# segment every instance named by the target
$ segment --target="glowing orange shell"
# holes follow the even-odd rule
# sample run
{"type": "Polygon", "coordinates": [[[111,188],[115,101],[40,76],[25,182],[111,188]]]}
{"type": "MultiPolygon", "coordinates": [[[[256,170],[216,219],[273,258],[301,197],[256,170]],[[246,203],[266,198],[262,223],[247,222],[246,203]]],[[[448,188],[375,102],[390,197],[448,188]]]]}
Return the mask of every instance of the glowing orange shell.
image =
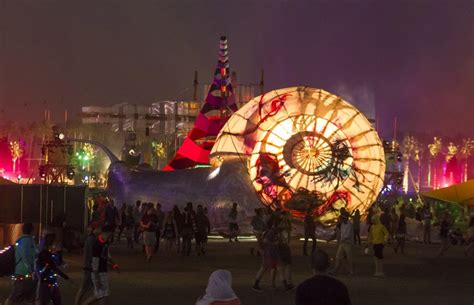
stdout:
{"type": "Polygon", "coordinates": [[[271,205],[276,202],[296,216],[303,216],[307,209],[304,200],[315,196],[322,199],[311,206],[317,217],[322,221],[331,221],[338,215],[334,211],[344,206],[350,212],[358,208],[362,214],[375,201],[383,185],[385,166],[383,147],[377,133],[365,116],[352,105],[340,98],[323,90],[304,87],[294,87],[283,89],[278,89],[254,98],[232,115],[219,134],[211,153],[211,163],[217,165],[229,158],[239,158],[247,162],[249,174],[254,187],[264,204],[271,205]]]}

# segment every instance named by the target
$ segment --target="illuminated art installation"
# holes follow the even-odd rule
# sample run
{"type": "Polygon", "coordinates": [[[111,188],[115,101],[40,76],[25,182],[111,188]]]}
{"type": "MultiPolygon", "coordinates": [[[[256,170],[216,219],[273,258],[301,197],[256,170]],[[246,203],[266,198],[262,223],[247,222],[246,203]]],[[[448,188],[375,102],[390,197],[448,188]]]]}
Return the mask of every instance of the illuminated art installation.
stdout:
{"type": "MultiPolygon", "coordinates": [[[[152,170],[150,166],[140,165],[131,167],[121,161],[105,146],[97,142],[78,140],[98,145],[106,152],[111,162],[108,170],[107,192],[120,208],[121,204],[133,205],[136,201],[160,203],[164,211],[169,211],[176,205],[183,208],[187,201],[206,206],[210,220],[214,228],[228,228],[228,211],[234,202],[238,203],[240,221],[248,227],[248,220],[262,204],[275,208],[280,206],[301,218],[310,207],[314,212],[314,216],[323,223],[331,224],[338,215],[337,210],[345,206],[350,212],[358,208],[362,214],[375,201],[382,187],[385,167],[383,148],[376,132],[363,114],[347,102],[323,90],[301,87],[275,90],[253,99],[237,111],[230,81],[226,38],[221,37],[219,59],[211,88],[193,129],[178,150],[174,159],[162,171],[152,170]]],[[[242,226],[242,230],[251,232],[251,228],[242,226]]]]}
{"type": "Polygon", "coordinates": [[[211,163],[216,166],[236,158],[245,162],[254,188],[265,205],[283,208],[290,211],[294,216],[302,217],[310,207],[321,222],[331,222],[337,215],[334,210],[344,207],[350,211],[357,209],[362,213],[375,201],[383,185],[385,166],[383,147],[377,133],[364,115],[353,106],[339,97],[323,90],[304,87],[293,87],[271,91],[253,99],[232,115],[221,131],[210,155],[211,163]]]}

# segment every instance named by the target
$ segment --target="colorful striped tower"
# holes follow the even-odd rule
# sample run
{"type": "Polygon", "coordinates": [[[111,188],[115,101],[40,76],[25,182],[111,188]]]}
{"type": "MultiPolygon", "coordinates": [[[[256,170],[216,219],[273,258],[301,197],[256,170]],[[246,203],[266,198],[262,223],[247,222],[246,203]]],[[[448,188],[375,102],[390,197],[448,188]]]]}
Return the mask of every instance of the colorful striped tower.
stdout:
{"type": "Polygon", "coordinates": [[[211,85],[203,106],[196,120],[193,128],[186,138],[173,159],[163,170],[171,170],[192,168],[198,165],[209,165],[209,154],[214,144],[217,135],[228,119],[237,108],[231,83],[230,71],[229,67],[227,38],[223,35],[220,40],[218,64],[215,71],[212,85],[211,85]]]}

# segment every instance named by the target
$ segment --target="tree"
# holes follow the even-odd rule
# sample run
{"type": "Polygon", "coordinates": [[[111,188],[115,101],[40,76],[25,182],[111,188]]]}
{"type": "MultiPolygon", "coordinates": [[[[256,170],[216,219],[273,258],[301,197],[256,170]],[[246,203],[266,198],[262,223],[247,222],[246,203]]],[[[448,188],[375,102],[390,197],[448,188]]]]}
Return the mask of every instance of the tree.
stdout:
{"type": "Polygon", "coordinates": [[[404,168],[403,185],[403,189],[406,194],[408,192],[409,176],[410,160],[413,159],[417,161],[416,158],[419,157],[419,144],[417,140],[412,136],[407,135],[403,140],[402,147],[403,148],[402,153],[404,160],[404,168]]]}
{"type": "Polygon", "coordinates": [[[16,172],[17,162],[23,155],[23,149],[20,144],[19,141],[10,141],[10,148],[11,156],[13,164],[13,170],[14,174],[16,172]]]}
{"type": "Polygon", "coordinates": [[[433,143],[429,144],[428,147],[430,155],[430,159],[428,171],[428,185],[434,188],[438,187],[437,186],[437,182],[436,163],[436,159],[441,151],[442,147],[442,139],[437,137],[433,137],[433,143]]]}
{"type": "Polygon", "coordinates": [[[470,138],[465,138],[467,139],[463,139],[463,143],[460,150],[460,154],[463,161],[463,167],[462,180],[463,182],[467,181],[468,171],[468,160],[472,154],[472,152],[474,149],[474,141],[470,138]]]}

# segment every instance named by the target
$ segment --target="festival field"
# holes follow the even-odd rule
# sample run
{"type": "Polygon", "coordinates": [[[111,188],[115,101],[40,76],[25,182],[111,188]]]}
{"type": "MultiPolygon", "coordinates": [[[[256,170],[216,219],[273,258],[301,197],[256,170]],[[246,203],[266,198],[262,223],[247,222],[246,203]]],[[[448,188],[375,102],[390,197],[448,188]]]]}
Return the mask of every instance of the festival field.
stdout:
{"type": "MultiPolygon", "coordinates": [[[[208,276],[214,270],[219,268],[228,269],[233,273],[235,290],[244,305],[293,305],[294,292],[275,291],[270,288],[267,275],[262,287],[266,290],[260,294],[251,290],[252,281],[260,262],[260,258],[250,256],[249,249],[256,244],[252,242],[231,243],[211,242],[207,257],[184,257],[179,256],[165,257],[161,255],[155,257],[151,264],[147,264],[140,251],[127,251],[123,245],[114,246],[113,251],[114,256],[121,266],[122,270],[121,274],[111,273],[110,281],[112,292],[109,303],[115,305],[192,305],[205,288],[208,276]]],[[[474,301],[474,258],[465,258],[461,247],[452,247],[443,258],[433,258],[438,246],[427,246],[409,242],[406,256],[395,255],[391,248],[386,249],[386,279],[372,278],[372,256],[362,255],[362,248],[358,248],[355,258],[356,275],[351,277],[347,276],[338,276],[348,287],[354,305],[369,305],[374,304],[397,305],[471,305],[474,301]]],[[[301,242],[293,241],[294,265],[294,282],[298,283],[311,275],[309,268],[308,258],[301,255],[301,242]]],[[[80,267],[81,257],[79,253],[66,257],[69,264],[68,270],[76,285],[80,283],[81,278],[80,267]]],[[[62,283],[63,300],[65,305],[73,304],[73,297],[77,289],[67,283],[62,283]]],[[[2,303],[9,290],[10,281],[2,277],[0,281],[0,294],[2,303]]],[[[336,244],[324,244],[320,246],[334,256],[336,244]]]]}

